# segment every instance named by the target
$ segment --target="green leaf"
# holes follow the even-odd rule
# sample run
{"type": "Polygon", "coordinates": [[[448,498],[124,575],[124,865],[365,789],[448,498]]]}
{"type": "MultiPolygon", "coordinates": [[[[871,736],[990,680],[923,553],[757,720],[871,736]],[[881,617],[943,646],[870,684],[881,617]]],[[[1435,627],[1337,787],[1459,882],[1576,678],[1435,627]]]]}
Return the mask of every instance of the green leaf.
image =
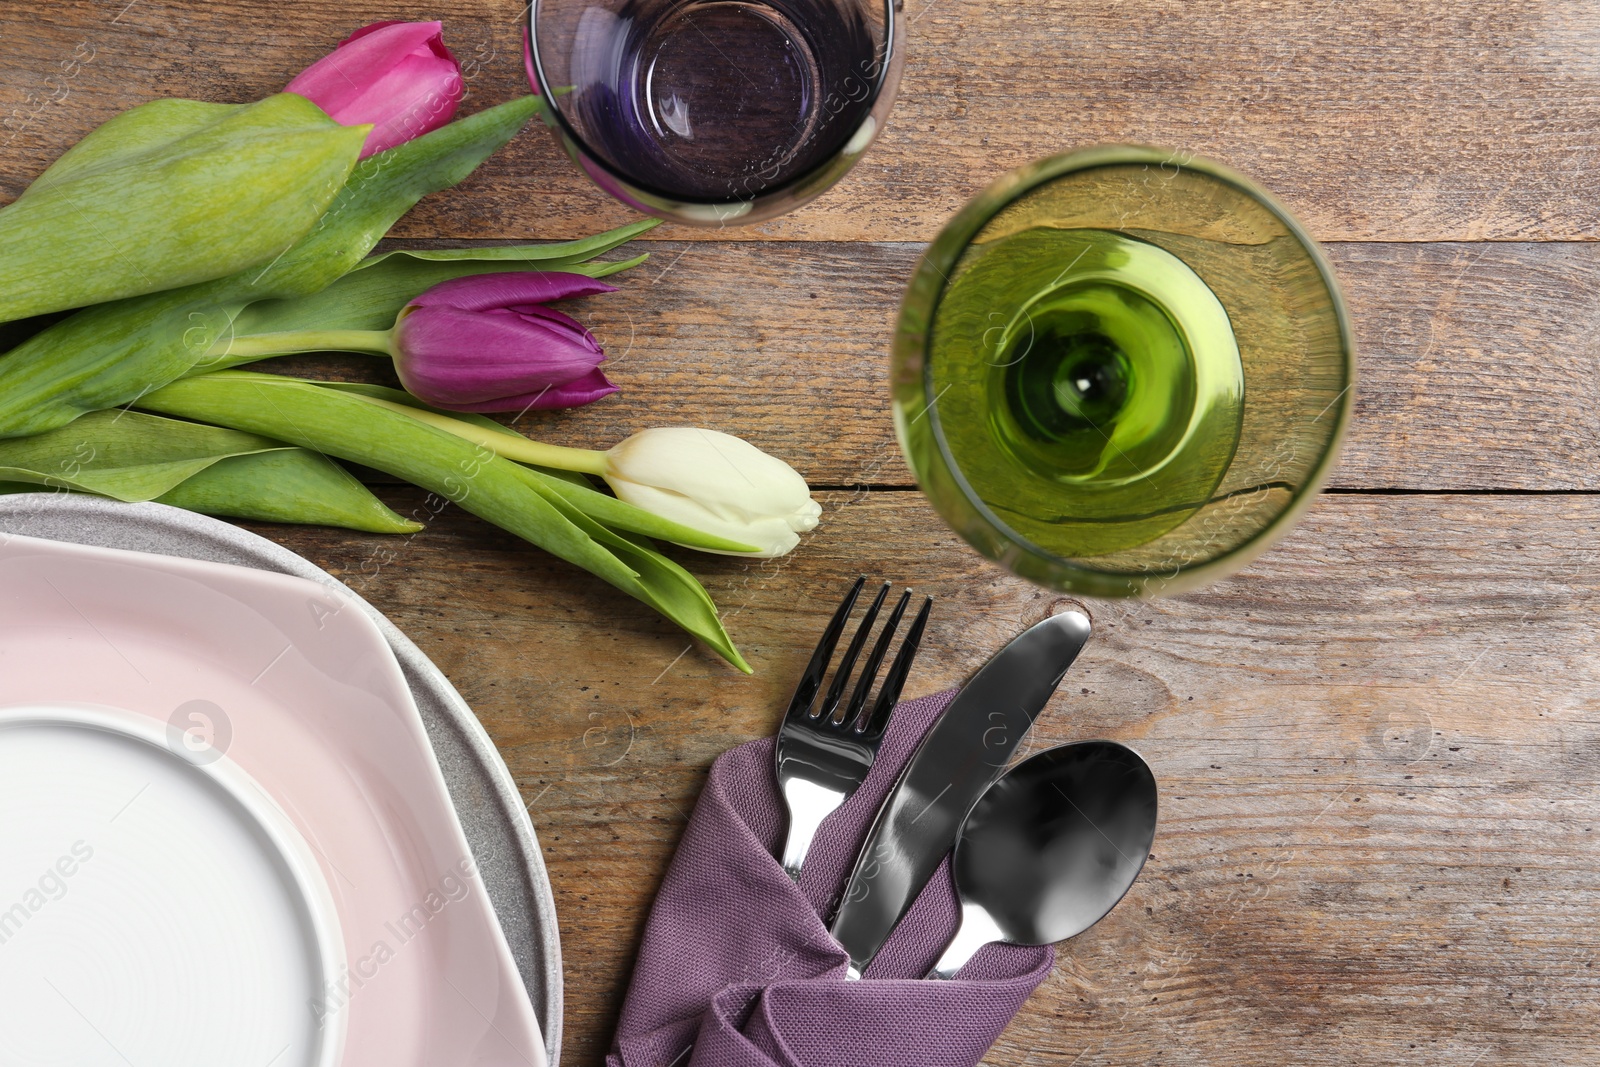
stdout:
{"type": "Polygon", "coordinates": [[[286,448],[282,443],[253,434],[212,426],[203,426],[135,412],[107,411],[90,414],[71,426],[28,437],[0,441],[0,479],[50,487],[81,490],[125,501],[154,499],[213,464],[229,457],[286,448]]]}
{"type": "Polygon", "coordinates": [[[570,561],[615,582],[633,573],[523,487],[508,462],[466,441],[396,413],[317,385],[282,376],[233,371],[188,377],[149,394],[138,402],[142,408],[258,433],[381,470],[428,489],[570,561]]]}
{"type": "Polygon", "coordinates": [[[312,293],[329,285],[364,258],[395,219],[426,193],[453,185],[513,136],[538,107],[538,97],[524,97],[460,120],[363,161],[313,231],[265,267],[255,266],[225,278],[87,308],[33,336],[0,357],[0,438],[36,433],[62,426],[86,412],[127,404],[140,394],[187,373],[231,327],[238,312],[252,301],[312,293]]]}
{"type": "Polygon", "coordinates": [[[92,130],[64,153],[21,194],[19,200],[34,191],[85,173],[133,160],[153,150],[165,147],[237,112],[248,104],[225,104],[175,98],[150,101],[118,114],[92,130]]]}
{"type": "Polygon", "coordinates": [[[43,315],[29,317],[0,323],[0,355],[13,348],[52,325],[61,321],[68,316],[69,312],[56,312],[43,315]]]}
{"type": "MultiPolygon", "coordinates": [[[[547,488],[586,515],[609,527],[670,541],[688,547],[718,552],[747,553],[759,551],[757,547],[722,538],[666,519],[596,489],[592,481],[581,473],[517,463],[526,478],[542,491],[547,488]]],[[[526,440],[523,435],[485,415],[435,408],[402,390],[362,383],[318,382],[320,386],[371,397],[438,414],[520,441],[526,440]]]]}
{"type": "Polygon", "coordinates": [[[304,97],[281,93],[244,106],[170,105],[114,121],[40,177],[15,203],[0,210],[0,321],[185,286],[223,277],[276,257],[312,231],[342,188],[358,158],[367,128],[340,126],[304,97]]]}
{"type": "Polygon", "coordinates": [[[360,162],[313,231],[260,274],[234,279],[243,285],[222,286],[222,299],[280,297],[318,292],[357,266],[403,214],[425,195],[456,185],[514,136],[542,106],[538,96],[521,97],[458,120],[360,162]]]}
{"type": "Polygon", "coordinates": [[[264,521],[329,525],[376,533],[411,533],[422,525],[402,518],[382,503],[347,470],[320,454],[248,433],[130,411],[93,412],[68,427],[32,437],[0,441],[0,493],[53,489],[90,493],[125,501],[152,500],[207,514],[264,521]]]}
{"type": "Polygon", "coordinates": [[[247,520],[332,526],[367,532],[387,534],[415,533],[424,524],[403,518],[381,502],[345,468],[322,455],[303,448],[285,447],[266,452],[238,455],[217,461],[156,498],[158,502],[205,514],[247,520]]]}
{"type": "Polygon", "coordinates": [[[569,500],[556,480],[539,477],[539,473],[523,466],[523,473],[542,495],[571,521],[629,565],[638,574],[632,586],[623,588],[704,641],[746,675],[754,672],[725,633],[713,600],[697,580],[679,565],[657,552],[649,542],[633,539],[609,529],[581,510],[569,500]]]}
{"type": "MultiPolygon", "coordinates": [[[[567,257],[556,259],[458,259],[446,261],[425,261],[406,256],[391,256],[378,266],[353,271],[326,288],[310,296],[253,303],[238,316],[231,329],[240,336],[305,329],[390,329],[405,304],[438,283],[467,275],[525,270],[557,270],[598,278],[615,274],[645,261],[646,254],[628,260],[608,262],[583,262],[567,257]]],[[[222,363],[196,368],[198,372],[218,368],[222,363]]],[[[514,250],[538,246],[512,246],[514,250]]]]}
{"type": "Polygon", "coordinates": [[[658,226],[662,220],[653,218],[628,224],[590,237],[564,242],[488,247],[470,247],[447,249],[405,249],[393,250],[368,257],[355,269],[368,269],[395,257],[403,257],[436,262],[471,261],[475,262],[565,259],[584,261],[611,250],[658,226]]]}
{"type": "Polygon", "coordinates": [[[82,310],[28,338],[0,357],[0,439],[34,434],[62,427],[85,413],[126,404],[142,391],[181,374],[203,356],[214,338],[225,331],[237,307],[218,306],[200,285],[103,304],[82,310]]]}
{"type": "Polygon", "coordinates": [[[139,407],[265,435],[393,474],[441,495],[469,511],[593,573],[657,609],[739,665],[737,653],[714,614],[696,608],[681,590],[669,596],[592,535],[592,524],[573,521],[572,510],[531,485],[516,464],[464,439],[339,390],[273,375],[226,371],[176,381],[139,399],[139,407]]]}
{"type": "Polygon", "coordinates": [[[480,413],[451,411],[430,406],[404,390],[373,384],[349,382],[313,382],[308,379],[296,379],[321,387],[378,399],[448,416],[487,430],[518,439],[523,439],[523,435],[488,416],[480,413]]]}

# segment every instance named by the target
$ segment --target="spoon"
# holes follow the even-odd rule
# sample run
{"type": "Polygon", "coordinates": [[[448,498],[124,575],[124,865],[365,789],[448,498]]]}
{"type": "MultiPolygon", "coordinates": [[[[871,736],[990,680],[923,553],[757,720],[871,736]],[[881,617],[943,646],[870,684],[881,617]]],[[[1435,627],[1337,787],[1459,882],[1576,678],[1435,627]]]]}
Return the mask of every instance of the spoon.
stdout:
{"type": "Polygon", "coordinates": [[[968,815],[956,845],[952,864],[961,904],[961,925],[928,977],[950,980],[981,947],[996,940],[1018,945],[1045,945],[1070,938],[1094,925],[1114,907],[1133,883],[1149,853],[1156,825],[1157,785],[1147,763],[1131,749],[1111,741],[1086,741],[1048,749],[1018,764],[988,788],[968,815]]]}

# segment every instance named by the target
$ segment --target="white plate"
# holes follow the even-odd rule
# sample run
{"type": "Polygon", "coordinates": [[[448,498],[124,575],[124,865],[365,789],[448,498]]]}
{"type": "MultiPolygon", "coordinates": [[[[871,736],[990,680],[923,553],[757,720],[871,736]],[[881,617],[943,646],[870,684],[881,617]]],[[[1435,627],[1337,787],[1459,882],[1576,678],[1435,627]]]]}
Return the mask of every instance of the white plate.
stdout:
{"type": "MultiPolygon", "coordinates": [[[[346,959],[307,1013],[348,1029],[341,1067],[544,1067],[540,1030],[400,669],[377,628],[347,592],[298,578],[229,566],[11,536],[0,542],[0,705],[63,702],[121,706],[178,735],[197,730],[270,793],[310,847],[337,907],[346,959]]],[[[104,1034],[115,1045],[124,1031],[104,1034]]]]}
{"type": "Polygon", "coordinates": [[[489,735],[443,673],[405,634],[340,580],[281,545],[224,521],[156,503],[130,504],[76,493],[40,492],[0,496],[0,542],[10,533],[64,542],[201,560],[302,577],[337,592],[371,620],[395,657],[413,697],[494,910],[531,1000],[550,1064],[558,1064],[562,1032],[562,966],[553,895],[535,831],[517,785],[489,735]]]}
{"type": "Polygon", "coordinates": [[[309,1008],[345,962],[333,900],[315,859],[288,818],[255,782],[215,749],[189,739],[170,746],[167,729],[148,717],[113,709],[57,705],[0,709],[0,912],[0,1003],[7,1021],[0,1029],[0,1064],[125,1067],[128,1063],[184,1067],[255,1064],[277,1067],[332,1067],[339,1063],[344,1034],[341,1015],[320,1026],[309,1008]]]}

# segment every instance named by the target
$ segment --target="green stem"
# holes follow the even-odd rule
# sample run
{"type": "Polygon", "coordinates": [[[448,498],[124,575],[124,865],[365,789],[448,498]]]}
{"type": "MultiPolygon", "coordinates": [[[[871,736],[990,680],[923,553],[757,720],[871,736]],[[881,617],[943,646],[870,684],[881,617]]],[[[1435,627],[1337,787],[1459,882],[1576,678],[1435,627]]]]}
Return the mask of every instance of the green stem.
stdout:
{"type": "Polygon", "coordinates": [[[494,432],[442,414],[373,397],[349,394],[369,403],[390,409],[484,447],[505,458],[532,465],[571,471],[604,477],[610,471],[606,452],[547,444],[519,436],[494,432]]]}
{"type": "Polygon", "coordinates": [[[391,331],[340,329],[311,329],[219,338],[206,353],[206,359],[225,358],[232,362],[306,352],[356,352],[391,356],[391,331]]]}
{"type": "Polygon", "coordinates": [[[727,635],[709,595],[685,570],[651,550],[644,541],[608,532],[538,478],[528,478],[529,469],[411,417],[360,401],[354,394],[274,375],[226,371],[176,380],[139,398],[138,407],[188,420],[226,426],[381,470],[412,482],[593,573],[659,611],[707,643],[742,671],[750,670],[727,635]]]}

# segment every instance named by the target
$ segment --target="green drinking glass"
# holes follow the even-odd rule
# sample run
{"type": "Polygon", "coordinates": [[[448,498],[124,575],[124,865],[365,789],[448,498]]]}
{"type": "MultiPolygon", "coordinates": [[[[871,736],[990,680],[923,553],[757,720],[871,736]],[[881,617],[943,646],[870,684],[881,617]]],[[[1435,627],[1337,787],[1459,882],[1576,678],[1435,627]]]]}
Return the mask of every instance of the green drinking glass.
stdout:
{"type": "Polygon", "coordinates": [[[1051,157],[1007,174],[964,207],[931,243],[909,285],[895,333],[892,369],[893,409],[901,446],[923,491],[944,519],[981,553],[1036,584],[1091,597],[1181,593],[1229,573],[1269,546],[1310,503],[1332,465],[1353,404],[1355,357],[1346,307],[1325,257],[1286,210],[1251,181],[1214,162],[1147,147],[1112,146],[1051,157]]]}

